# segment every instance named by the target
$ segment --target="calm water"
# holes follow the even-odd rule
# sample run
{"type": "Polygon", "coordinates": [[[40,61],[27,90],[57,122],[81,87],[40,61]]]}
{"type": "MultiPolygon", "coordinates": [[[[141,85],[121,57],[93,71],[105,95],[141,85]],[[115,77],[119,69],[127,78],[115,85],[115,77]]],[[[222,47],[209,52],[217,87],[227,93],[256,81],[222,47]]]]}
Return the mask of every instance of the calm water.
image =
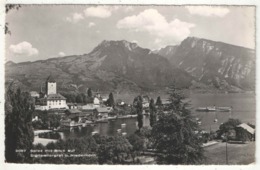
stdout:
{"type": "MultiPolygon", "coordinates": [[[[198,118],[202,121],[201,128],[208,131],[211,130],[217,130],[220,124],[226,121],[230,118],[235,118],[239,119],[243,122],[249,122],[255,124],[256,103],[254,94],[192,94],[190,97],[190,102],[193,108],[192,109],[194,117],[198,118]],[[212,105],[219,106],[233,106],[232,112],[197,112],[195,109],[198,107],[214,106],[212,105]],[[218,119],[218,122],[214,123],[214,119],[218,119]]],[[[116,134],[118,129],[122,129],[122,132],[126,132],[128,135],[134,133],[137,128],[136,118],[128,118],[126,119],[118,119],[113,121],[109,121],[109,123],[100,123],[95,126],[82,127],[81,129],[76,128],[71,131],[69,129],[61,133],[62,137],[65,139],[84,136],[89,135],[95,131],[102,135],[112,135],[116,134]],[[125,123],[126,127],[122,128],[121,125],[125,123]]],[[[149,126],[149,117],[144,115],[144,126],[149,126]]]]}
{"type": "Polygon", "coordinates": [[[191,103],[193,107],[194,116],[200,118],[202,123],[201,127],[206,130],[217,130],[220,124],[226,121],[230,118],[240,119],[242,122],[255,124],[256,120],[256,104],[255,95],[253,94],[239,94],[233,93],[235,94],[197,94],[191,95],[191,103]],[[233,108],[231,112],[198,112],[194,110],[198,107],[213,106],[228,106],[233,108]],[[218,119],[218,123],[214,123],[214,119],[218,119]]]}

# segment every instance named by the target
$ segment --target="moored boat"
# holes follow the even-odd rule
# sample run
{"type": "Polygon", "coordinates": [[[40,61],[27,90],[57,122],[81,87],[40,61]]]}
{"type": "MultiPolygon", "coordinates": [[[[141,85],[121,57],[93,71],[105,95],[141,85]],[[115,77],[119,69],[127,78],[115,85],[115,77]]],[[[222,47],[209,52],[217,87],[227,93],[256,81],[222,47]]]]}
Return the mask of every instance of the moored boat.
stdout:
{"type": "Polygon", "coordinates": [[[210,112],[216,111],[216,107],[214,106],[211,106],[207,107],[199,107],[195,110],[197,111],[210,112]]]}
{"type": "Polygon", "coordinates": [[[217,107],[217,110],[223,112],[228,112],[232,110],[232,107],[217,107]]]}
{"type": "Polygon", "coordinates": [[[117,116],[112,116],[107,118],[108,120],[112,120],[117,119],[117,116]]]}
{"type": "Polygon", "coordinates": [[[216,112],[214,111],[223,112],[230,112],[232,109],[232,107],[221,107],[210,106],[206,107],[199,107],[195,110],[197,111],[206,112],[216,112]]]}

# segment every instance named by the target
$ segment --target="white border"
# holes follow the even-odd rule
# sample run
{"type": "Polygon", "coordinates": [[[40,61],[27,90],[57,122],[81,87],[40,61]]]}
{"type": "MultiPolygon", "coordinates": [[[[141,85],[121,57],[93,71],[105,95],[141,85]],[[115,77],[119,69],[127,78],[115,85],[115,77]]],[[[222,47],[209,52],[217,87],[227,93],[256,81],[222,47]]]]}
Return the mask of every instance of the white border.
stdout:
{"type": "MultiPolygon", "coordinates": [[[[165,166],[153,165],[131,166],[126,166],[118,165],[114,166],[102,165],[104,166],[96,165],[66,165],[34,164],[30,165],[26,164],[10,164],[4,163],[4,59],[5,50],[4,52],[5,43],[4,38],[5,36],[3,27],[5,22],[5,10],[4,5],[5,3],[14,4],[114,4],[125,5],[129,4],[134,5],[187,5],[201,5],[199,4],[208,5],[256,5],[256,28],[259,28],[258,18],[259,14],[258,8],[260,3],[256,0],[214,0],[214,2],[209,0],[196,0],[196,2],[193,0],[128,0],[65,0],[6,0],[6,2],[0,0],[0,24],[1,28],[0,35],[1,40],[0,43],[0,57],[1,55],[0,64],[0,82],[2,83],[0,86],[0,135],[0,154],[1,152],[0,161],[0,169],[24,169],[30,170],[41,169],[73,169],[86,170],[86,168],[95,169],[112,169],[110,170],[119,169],[130,169],[135,168],[146,169],[150,168],[155,169],[159,168],[172,169],[196,169],[200,168],[201,170],[206,169],[221,169],[225,168],[236,169],[260,169],[259,162],[260,161],[259,154],[259,140],[260,140],[259,136],[260,128],[259,129],[260,118],[259,114],[260,106],[258,102],[259,98],[259,82],[260,84],[259,77],[260,69],[256,67],[256,96],[257,104],[256,113],[257,134],[256,138],[257,143],[256,150],[256,165],[236,166],[206,166],[202,165],[198,166],[165,166]]],[[[260,62],[258,55],[259,45],[257,42],[259,41],[258,30],[256,32],[256,65],[259,66],[260,62]]]]}

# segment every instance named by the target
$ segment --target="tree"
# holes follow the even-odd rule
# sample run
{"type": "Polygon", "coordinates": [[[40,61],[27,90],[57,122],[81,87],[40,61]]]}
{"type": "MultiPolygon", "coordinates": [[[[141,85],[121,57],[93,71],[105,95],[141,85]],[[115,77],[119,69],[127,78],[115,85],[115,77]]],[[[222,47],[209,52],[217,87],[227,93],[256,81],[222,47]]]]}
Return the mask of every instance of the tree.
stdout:
{"type": "Polygon", "coordinates": [[[149,106],[150,114],[150,126],[153,127],[153,126],[156,121],[156,116],[157,118],[156,112],[156,108],[154,102],[153,98],[152,100],[151,98],[149,106]]]}
{"type": "Polygon", "coordinates": [[[240,127],[236,127],[235,129],[236,135],[236,140],[244,142],[250,140],[250,138],[251,138],[249,133],[244,129],[240,127]]]}
{"type": "Polygon", "coordinates": [[[87,91],[87,96],[90,98],[92,98],[92,91],[90,87],[87,91]]]}
{"type": "Polygon", "coordinates": [[[235,139],[235,134],[232,133],[235,132],[235,128],[240,124],[241,124],[241,121],[238,119],[234,119],[230,118],[229,120],[220,125],[219,130],[218,129],[217,134],[218,138],[221,138],[222,135],[228,135],[229,138],[231,138],[235,139]]]}
{"type": "Polygon", "coordinates": [[[29,151],[32,147],[34,136],[32,124],[32,115],[34,108],[33,100],[28,92],[22,92],[19,88],[14,90],[12,84],[7,90],[6,94],[5,111],[5,157],[7,162],[24,162],[28,161],[30,156],[29,151]],[[15,152],[20,149],[26,151],[25,153],[15,152]]]}
{"type": "MultiPolygon", "coordinates": [[[[7,4],[6,7],[6,12],[5,10],[6,14],[7,14],[10,10],[15,9],[17,10],[22,6],[18,4],[7,4]]],[[[11,32],[8,26],[10,25],[6,22],[5,25],[5,34],[11,34],[11,32]]]]}
{"type": "Polygon", "coordinates": [[[142,102],[142,98],[143,97],[139,96],[135,98],[133,104],[133,105],[135,109],[136,115],[137,113],[137,118],[139,130],[143,127],[143,113],[142,115],[143,109],[142,102]]]}
{"type": "Polygon", "coordinates": [[[129,142],[133,147],[131,152],[131,156],[132,156],[134,162],[135,162],[135,158],[138,154],[139,156],[141,152],[145,149],[146,149],[145,140],[146,139],[142,136],[139,136],[139,135],[135,133],[136,134],[132,134],[127,138],[129,142]]]}
{"type": "Polygon", "coordinates": [[[114,107],[115,103],[112,91],[109,95],[109,99],[107,101],[107,105],[111,107],[114,107]]]}
{"type": "Polygon", "coordinates": [[[162,102],[160,96],[158,96],[156,101],[156,105],[159,106],[163,105],[162,104],[162,102]]]}
{"type": "Polygon", "coordinates": [[[130,157],[131,149],[132,151],[132,146],[125,137],[124,137],[120,135],[116,135],[116,136],[105,137],[101,138],[99,147],[97,153],[98,158],[98,162],[101,164],[123,164],[127,158],[128,159],[130,157]]]}
{"type": "Polygon", "coordinates": [[[83,93],[81,93],[82,99],[82,101],[85,105],[87,102],[87,96],[83,93]]]}
{"type": "Polygon", "coordinates": [[[169,100],[171,102],[167,108],[166,112],[159,115],[159,119],[154,125],[152,129],[152,137],[154,142],[154,146],[158,152],[158,163],[165,164],[194,164],[199,163],[204,159],[203,153],[203,149],[201,146],[201,141],[196,133],[194,132],[198,130],[198,126],[191,115],[190,110],[186,108],[188,108],[188,104],[181,102],[184,98],[180,91],[178,91],[174,86],[170,89],[169,94],[170,95],[169,100]]]}
{"type": "Polygon", "coordinates": [[[81,94],[78,94],[76,97],[76,102],[79,103],[83,103],[83,98],[81,94]]]}

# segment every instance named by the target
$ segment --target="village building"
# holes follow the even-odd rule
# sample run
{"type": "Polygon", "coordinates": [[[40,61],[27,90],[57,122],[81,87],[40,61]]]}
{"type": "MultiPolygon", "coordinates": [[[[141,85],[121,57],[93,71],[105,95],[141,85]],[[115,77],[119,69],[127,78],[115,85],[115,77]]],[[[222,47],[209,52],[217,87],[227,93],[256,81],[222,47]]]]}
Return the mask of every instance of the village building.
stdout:
{"type": "Polygon", "coordinates": [[[149,108],[150,99],[149,96],[145,95],[143,96],[142,97],[142,101],[143,99],[142,104],[143,108],[149,108]]]}
{"type": "Polygon", "coordinates": [[[99,98],[95,97],[93,101],[94,107],[96,108],[100,107],[100,102],[99,98]]]}
{"type": "Polygon", "coordinates": [[[79,109],[78,104],[76,103],[67,103],[68,108],[71,109],[79,109]]]}
{"type": "Polygon", "coordinates": [[[40,94],[39,93],[35,91],[31,91],[30,93],[31,97],[35,98],[39,98],[40,96],[40,94]]]}
{"type": "Polygon", "coordinates": [[[98,109],[97,107],[98,117],[99,118],[108,118],[110,111],[111,113],[113,109],[111,108],[113,107],[99,107],[98,109]]]}
{"type": "Polygon", "coordinates": [[[241,123],[243,124],[238,125],[237,128],[241,128],[245,130],[248,135],[249,139],[252,140],[256,140],[254,139],[255,137],[255,129],[252,128],[252,127],[245,123],[241,123]]]}
{"type": "Polygon", "coordinates": [[[53,77],[51,75],[47,78],[46,83],[46,94],[41,96],[44,96],[38,100],[37,100],[35,108],[37,110],[42,110],[59,109],[68,109],[68,107],[66,103],[66,98],[57,92],[57,84],[53,77]]]}

